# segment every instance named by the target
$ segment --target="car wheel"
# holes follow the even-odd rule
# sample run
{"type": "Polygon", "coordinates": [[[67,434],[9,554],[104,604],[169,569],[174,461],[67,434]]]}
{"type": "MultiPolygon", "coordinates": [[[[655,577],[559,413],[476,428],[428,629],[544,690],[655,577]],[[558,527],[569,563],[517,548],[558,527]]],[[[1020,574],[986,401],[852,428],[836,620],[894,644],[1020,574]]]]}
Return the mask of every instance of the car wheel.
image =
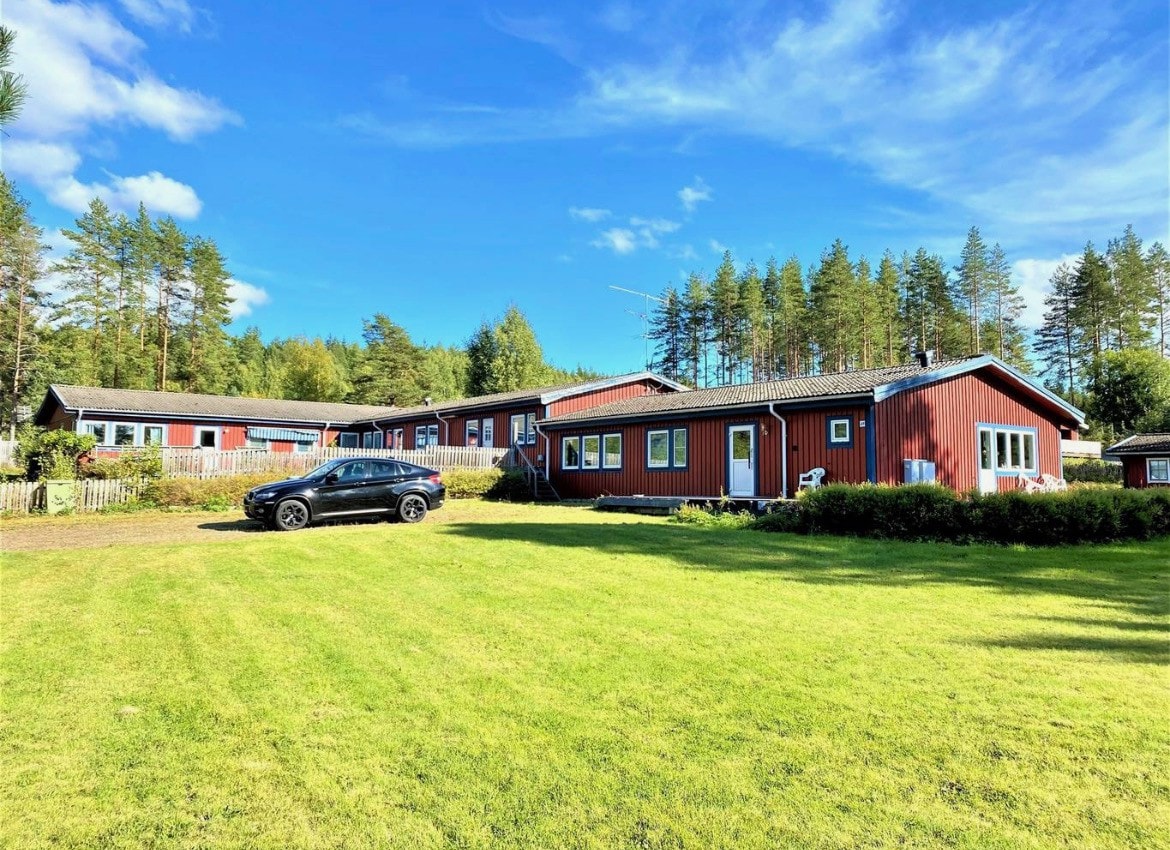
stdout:
{"type": "Polygon", "coordinates": [[[399,503],[397,513],[401,521],[408,523],[416,523],[422,520],[427,514],[427,504],[425,499],[420,495],[412,493],[403,496],[399,503]]]}
{"type": "Polygon", "coordinates": [[[294,499],[287,499],[277,504],[273,518],[273,528],[280,531],[291,531],[303,528],[308,524],[310,517],[308,507],[301,501],[294,499]]]}

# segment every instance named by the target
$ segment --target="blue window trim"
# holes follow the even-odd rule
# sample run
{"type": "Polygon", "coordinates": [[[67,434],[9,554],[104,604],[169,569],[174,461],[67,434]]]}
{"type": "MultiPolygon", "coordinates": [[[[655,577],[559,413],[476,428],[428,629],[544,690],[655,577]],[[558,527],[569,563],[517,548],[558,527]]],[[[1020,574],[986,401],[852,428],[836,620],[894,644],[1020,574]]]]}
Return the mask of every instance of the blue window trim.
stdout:
{"type": "Polygon", "coordinates": [[[588,431],[583,433],[560,434],[560,468],[562,472],[584,473],[615,472],[621,471],[624,467],[624,438],[622,432],[614,432],[588,431]],[[615,466],[605,466],[605,438],[617,436],[622,444],[619,450],[619,463],[615,466]],[[583,441],[588,437],[594,437],[598,439],[598,467],[589,467],[584,465],[585,450],[583,441]],[[578,462],[577,466],[566,466],[564,462],[565,458],[565,446],[568,441],[576,441],[577,446],[578,462]]]}
{"type": "Polygon", "coordinates": [[[1022,473],[1026,475],[1036,475],[1040,473],[1040,450],[1039,429],[1031,426],[1021,426],[998,423],[976,422],[975,427],[975,463],[977,472],[982,469],[980,456],[979,433],[980,429],[990,429],[992,433],[992,456],[993,468],[997,477],[1017,477],[1022,473]],[[1034,442],[1034,456],[1035,466],[1031,468],[1009,469],[1001,469],[998,462],[998,434],[1001,431],[1020,433],[1032,433],[1034,442]]]}
{"type": "Polygon", "coordinates": [[[585,472],[597,472],[601,470],[602,456],[602,439],[600,433],[594,432],[581,435],[580,452],[580,471],[585,472]],[[598,441],[597,466],[585,466],[585,438],[596,438],[598,441]]]}
{"type": "Polygon", "coordinates": [[[875,425],[875,404],[870,404],[867,408],[865,416],[860,425],[864,426],[865,434],[866,472],[867,480],[871,483],[877,484],[877,455],[875,425]]]}
{"type": "Polygon", "coordinates": [[[759,431],[758,423],[753,421],[743,421],[739,422],[730,422],[726,425],[724,442],[725,452],[725,481],[726,491],[730,496],[731,490],[731,464],[732,460],[731,443],[731,432],[733,428],[739,428],[750,427],[752,434],[752,453],[753,495],[749,497],[745,496],[734,496],[730,498],[756,498],[760,492],[759,474],[760,470],[759,458],[760,454],[759,431]]]}
{"type": "Polygon", "coordinates": [[[663,427],[647,428],[645,432],[645,448],[644,469],[649,472],[679,472],[686,471],[689,467],[690,442],[689,437],[689,427],[685,426],[681,427],[670,425],[663,427]],[[668,450],[667,457],[667,464],[663,466],[650,466],[650,436],[655,433],[666,433],[668,450]],[[686,457],[682,464],[675,464],[675,434],[680,431],[686,434],[686,457]]]}
{"type": "Polygon", "coordinates": [[[839,449],[851,449],[854,447],[856,422],[853,414],[846,414],[842,415],[830,415],[826,417],[826,448],[830,450],[839,449]],[[844,421],[848,423],[848,441],[833,441],[832,437],[833,423],[844,421]]]}

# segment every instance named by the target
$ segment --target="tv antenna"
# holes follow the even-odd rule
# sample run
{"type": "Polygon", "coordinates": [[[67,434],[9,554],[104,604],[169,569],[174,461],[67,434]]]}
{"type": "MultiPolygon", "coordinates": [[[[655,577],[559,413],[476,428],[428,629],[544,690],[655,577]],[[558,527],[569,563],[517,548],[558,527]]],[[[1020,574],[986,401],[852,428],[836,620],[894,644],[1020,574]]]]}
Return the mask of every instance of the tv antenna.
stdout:
{"type": "Polygon", "coordinates": [[[648,348],[649,334],[648,324],[651,309],[650,302],[666,303],[665,299],[651,294],[610,284],[609,289],[645,298],[645,311],[640,313],[630,310],[625,311],[642,319],[642,336],[644,344],[644,361],[646,370],[650,368],[650,361],[648,348]]]}

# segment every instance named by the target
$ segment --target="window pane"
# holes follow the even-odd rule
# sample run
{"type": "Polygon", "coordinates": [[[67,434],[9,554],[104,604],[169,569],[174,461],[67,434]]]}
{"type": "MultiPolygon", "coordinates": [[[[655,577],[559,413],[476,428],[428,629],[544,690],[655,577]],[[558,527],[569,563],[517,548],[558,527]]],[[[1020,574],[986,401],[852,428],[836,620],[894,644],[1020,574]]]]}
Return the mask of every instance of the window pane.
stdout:
{"type": "Polygon", "coordinates": [[[579,467],[579,438],[573,437],[563,439],[563,449],[562,468],[569,469],[574,469],[579,467]]]}
{"type": "Polygon", "coordinates": [[[595,435],[583,437],[583,443],[582,456],[583,462],[582,467],[588,469],[597,469],[600,463],[600,438],[595,435]]]}
{"type": "Polygon", "coordinates": [[[358,435],[353,433],[343,433],[339,435],[339,447],[358,447],[358,435]]]}
{"type": "Polygon", "coordinates": [[[648,466],[653,467],[667,467],[669,460],[669,436],[667,431],[655,431],[649,432],[648,439],[649,446],[648,453],[648,466]]]}
{"type": "Polygon", "coordinates": [[[524,432],[524,423],[525,417],[522,415],[515,415],[510,418],[510,430],[511,444],[514,445],[522,444],[522,436],[524,432]]]}
{"type": "Polygon", "coordinates": [[[527,418],[526,433],[526,440],[529,445],[536,445],[536,440],[535,423],[536,419],[535,414],[528,414],[527,418]]]}
{"type": "Polygon", "coordinates": [[[1037,469],[1035,450],[1035,435],[1030,433],[1023,434],[1024,458],[1024,468],[1031,470],[1037,469]]]}
{"type": "Polygon", "coordinates": [[[1006,432],[997,432],[996,436],[997,446],[997,466],[1002,469],[1009,468],[1009,452],[1008,448],[1009,436],[1006,432]]]}
{"type": "Polygon", "coordinates": [[[1148,461],[1149,481],[1165,482],[1170,480],[1170,459],[1151,459],[1148,461]]]}
{"type": "Polygon", "coordinates": [[[1010,434],[1011,440],[1011,464],[1012,468],[1018,468],[1022,466],[1022,435],[1017,433],[1010,434]]]}
{"type": "Polygon", "coordinates": [[[675,429],[673,433],[673,441],[674,445],[673,454],[673,465],[676,467],[685,467],[687,464],[687,431],[684,429],[675,429]]]}
{"type": "Polygon", "coordinates": [[[604,454],[603,465],[608,468],[619,468],[621,465],[621,456],[622,438],[620,434],[612,434],[604,436],[604,454]]]}
{"type": "Polygon", "coordinates": [[[983,470],[989,470],[993,469],[993,432],[986,430],[980,430],[980,465],[983,470]]]}
{"type": "Polygon", "coordinates": [[[114,444],[120,446],[132,446],[134,443],[136,426],[132,424],[116,424],[114,427],[114,444]]]}
{"type": "Polygon", "coordinates": [[[95,438],[98,445],[106,445],[106,425],[103,423],[91,423],[84,426],[86,433],[92,434],[95,438]]]}
{"type": "Polygon", "coordinates": [[[216,432],[213,430],[201,430],[199,433],[199,446],[206,448],[214,448],[216,444],[216,432]]]}
{"type": "Polygon", "coordinates": [[[163,441],[163,430],[162,426],[144,426],[143,433],[143,441],[144,445],[156,445],[161,446],[163,441]]]}
{"type": "Polygon", "coordinates": [[[850,421],[846,419],[835,419],[831,421],[831,442],[849,442],[850,437],[849,433],[850,421]]]}
{"type": "Polygon", "coordinates": [[[479,424],[478,420],[468,420],[465,427],[466,437],[466,446],[479,446],[479,424]]]}

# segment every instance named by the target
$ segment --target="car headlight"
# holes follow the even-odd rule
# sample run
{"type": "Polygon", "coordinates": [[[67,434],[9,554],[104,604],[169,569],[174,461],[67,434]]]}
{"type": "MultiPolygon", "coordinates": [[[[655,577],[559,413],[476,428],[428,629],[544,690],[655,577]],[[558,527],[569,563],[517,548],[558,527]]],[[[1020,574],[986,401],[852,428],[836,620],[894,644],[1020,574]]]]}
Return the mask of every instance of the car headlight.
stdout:
{"type": "Polygon", "coordinates": [[[252,497],[254,501],[266,501],[272,498],[276,495],[276,491],[262,491],[254,493],[252,497]]]}

